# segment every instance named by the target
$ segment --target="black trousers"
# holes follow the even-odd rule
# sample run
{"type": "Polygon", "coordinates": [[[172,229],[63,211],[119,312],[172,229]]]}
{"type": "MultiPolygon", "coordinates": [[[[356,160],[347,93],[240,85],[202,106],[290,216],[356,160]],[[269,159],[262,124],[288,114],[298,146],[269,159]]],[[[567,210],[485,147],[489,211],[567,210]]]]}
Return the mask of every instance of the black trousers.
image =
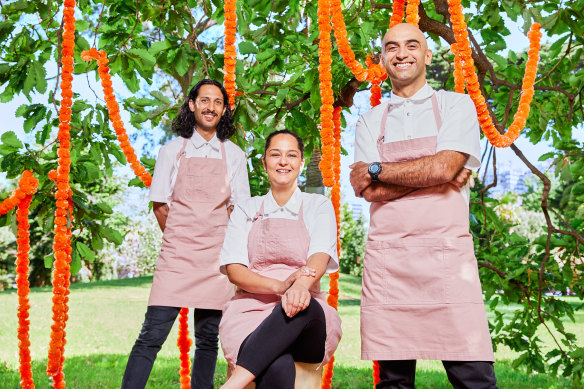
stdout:
{"type": "Polygon", "coordinates": [[[324,357],[326,336],[326,323],[323,309],[315,299],[311,298],[309,306],[291,318],[287,317],[280,302],[271,313],[243,342],[238,353],[237,365],[242,366],[255,375],[256,389],[294,389],[295,371],[294,362],[317,363],[321,362],[324,357]]]}
{"type": "MultiPolygon", "coordinates": [[[[444,367],[450,382],[455,389],[498,389],[496,384],[497,380],[495,374],[492,362],[474,361],[442,361],[444,367]]],[[[415,378],[416,360],[394,360],[390,361],[379,361],[380,373],[380,382],[376,385],[376,389],[406,389],[415,388],[415,378]]]]}
{"type": "MultiPolygon", "coordinates": [[[[180,311],[179,307],[153,306],[148,306],[142,328],[130,354],[122,382],[122,389],[143,389],[146,385],[156,357],[167,337],[180,311]]],[[[222,310],[200,309],[194,309],[194,316],[195,354],[192,368],[191,383],[191,389],[212,389],[218,350],[218,328],[222,314],[222,310]]]]}

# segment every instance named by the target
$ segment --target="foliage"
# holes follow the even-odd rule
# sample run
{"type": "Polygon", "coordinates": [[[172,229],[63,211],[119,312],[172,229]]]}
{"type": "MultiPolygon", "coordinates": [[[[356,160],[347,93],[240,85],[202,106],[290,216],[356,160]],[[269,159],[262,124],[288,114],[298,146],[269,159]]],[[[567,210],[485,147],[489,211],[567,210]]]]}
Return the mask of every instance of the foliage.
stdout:
{"type": "Polygon", "coordinates": [[[341,209],[341,228],[340,237],[341,241],[340,268],[340,272],[357,276],[361,276],[363,271],[363,261],[367,236],[367,231],[365,228],[365,220],[362,214],[355,220],[353,217],[353,213],[346,202],[341,209]]]}
{"type": "MultiPolygon", "coordinates": [[[[494,209],[499,203],[478,186],[472,194],[471,223],[484,288],[495,314],[491,322],[495,345],[506,345],[521,353],[515,364],[539,372],[562,373],[580,383],[584,360],[582,345],[563,325],[579,309],[545,292],[570,290],[583,299],[582,282],[584,238],[581,233],[584,220],[584,154],[573,130],[581,131],[584,118],[584,31],[582,27],[584,0],[515,2],[507,0],[464,0],[467,23],[474,39],[473,54],[479,78],[497,128],[504,130],[517,107],[527,52],[506,49],[512,25],[521,25],[526,33],[532,20],[540,22],[547,39],[543,44],[534,100],[524,135],[532,144],[548,140],[555,150],[541,160],[553,159],[558,189],[550,193],[551,181],[529,161],[515,145],[510,147],[538,178],[542,193],[534,211],[544,216],[543,233],[535,238],[523,236],[512,230],[513,223],[500,218],[494,209]],[[551,348],[542,349],[540,341],[542,331],[556,339],[551,348]],[[503,307],[516,302],[522,307],[509,316],[503,307]]],[[[156,126],[167,128],[190,86],[202,76],[222,80],[223,57],[220,25],[224,20],[221,0],[134,1],[130,0],[78,0],[75,72],[78,80],[95,76],[95,64],[88,65],[79,58],[80,51],[95,45],[109,53],[112,72],[134,95],[122,101],[141,137],[149,137],[147,129],[156,126]]],[[[263,192],[267,181],[259,166],[265,137],[270,131],[284,126],[298,131],[306,142],[307,156],[318,146],[318,115],[320,104],[318,85],[318,39],[316,2],[303,0],[251,0],[238,2],[239,60],[236,69],[238,90],[244,94],[237,98],[234,116],[239,129],[234,139],[247,151],[254,169],[251,173],[252,194],[263,192]]],[[[56,165],[55,133],[57,122],[56,82],[60,67],[60,1],[36,2],[17,0],[2,5],[0,27],[0,102],[8,102],[18,95],[25,95],[31,102],[20,107],[15,114],[25,119],[24,131],[34,142],[24,145],[10,132],[2,134],[0,169],[12,180],[25,169],[32,169],[42,182],[30,210],[46,239],[50,239],[54,205],[54,184],[45,177],[56,165]]],[[[74,224],[75,256],[87,260],[108,241],[120,244],[123,238],[111,220],[111,205],[106,197],[97,196],[114,172],[114,163],[126,161],[115,141],[104,104],[88,102],[86,94],[74,94],[72,126],[73,145],[71,178],[75,204],[74,224]]],[[[387,28],[391,3],[370,1],[344,2],[348,36],[358,60],[364,63],[366,55],[379,52],[377,36],[387,28]]],[[[420,28],[434,40],[448,65],[432,67],[431,76],[442,75],[452,64],[452,56],[444,51],[444,42],[453,43],[455,37],[448,23],[446,0],[426,0],[420,5],[420,28]]],[[[351,78],[333,43],[332,83],[337,105],[350,108],[354,94],[369,87],[351,78]]],[[[453,89],[452,76],[435,78],[448,89],[453,89]]],[[[0,220],[0,225],[10,224],[8,215],[0,220]]],[[[142,159],[151,168],[154,161],[142,159]]]]}

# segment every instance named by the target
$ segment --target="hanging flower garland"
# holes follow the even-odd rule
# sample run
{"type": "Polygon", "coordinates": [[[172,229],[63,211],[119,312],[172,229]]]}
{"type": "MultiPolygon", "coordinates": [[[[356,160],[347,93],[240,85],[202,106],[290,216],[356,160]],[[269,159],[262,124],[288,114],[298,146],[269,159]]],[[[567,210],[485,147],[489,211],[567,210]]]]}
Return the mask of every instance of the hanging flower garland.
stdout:
{"type": "Polygon", "coordinates": [[[28,279],[29,267],[30,235],[29,230],[30,226],[28,221],[29,207],[32,200],[32,195],[36,192],[39,181],[33,176],[32,172],[27,170],[23,172],[17,189],[6,199],[0,205],[0,215],[4,215],[16,207],[17,235],[16,278],[18,301],[17,315],[18,319],[18,328],[17,330],[19,342],[19,370],[21,379],[20,384],[23,389],[35,389],[31,363],[29,334],[30,328],[29,312],[30,306],[28,295],[30,291],[30,287],[28,279]]]}
{"type": "Polygon", "coordinates": [[[389,28],[391,28],[396,25],[402,23],[404,16],[404,8],[406,1],[407,0],[394,0],[392,7],[392,14],[390,20],[389,28]]]}
{"type": "Polygon", "coordinates": [[[61,107],[59,113],[60,124],[58,134],[59,145],[58,150],[58,169],[49,173],[49,177],[55,181],[57,188],[55,195],[56,201],[54,242],[53,246],[55,258],[53,276],[53,298],[52,315],[53,323],[51,330],[46,373],[53,379],[53,386],[60,389],[65,387],[63,368],[65,339],[66,335],[65,329],[67,319],[70,269],[69,264],[71,259],[70,234],[67,217],[70,207],[70,200],[72,193],[69,182],[70,162],[70,129],[72,98],[72,89],[75,37],[75,19],[74,14],[75,0],[65,0],[63,13],[62,58],[61,93],[61,107]]]}
{"type": "Polygon", "coordinates": [[[193,343],[189,335],[188,322],[188,318],[189,308],[181,308],[179,315],[179,334],[178,336],[177,345],[180,351],[180,377],[181,389],[190,389],[191,383],[190,371],[191,367],[189,351],[193,343]]]}
{"type": "Polygon", "coordinates": [[[419,25],[419,16],[418,9],[420,2],[420,0],[409,0],[407,1],[406,12],[406,23],[411,24],[418,28],[419,25]]]}
{"type": "Polygon", "coordinates": [[[30,235],[29,231],[30,225],[28,220],[29,208],[32,199],[32,195],[27,195],[23,201],[17,207],[16,218],[18,227],[17,234],[17,242],[16,277],[18,301],[17,315],[18,319],[19,359],[20,364],[19,369],[21,379],[20,384],[23,389],[35,389],[34,383],[31,362],[29,333],[30,327],[29,313],[30,305],[28,296],[30,291],[30,287],[28,279],[29,267],[30,235]]]}
{"type": "Polygon", "coordinates": [[[235,47],[236,21],[236,0],[225,0],[224,7],[225,21],[224,44],[225,48],[224,57],[224,86],[227,92],[231,109],[233,110],[235,106],[235,83],[236,51],[235,47]]]}
{"type": "Polygon", "coordinates": [[[89,61],[96,58],[98,65],[98,71],[103,89],[110,120],[116,133],[120,146],[127,160],[137,177],[143,182],[146,187],[150,186],[152,178],[150,174],[139,161],[130,143],[122,120],[121,119],[119,107],[113,92],[111,77],[109,73],[110,69],[107,65],[109,61],[107,55],[104,51],[93,48],[87,51],[83,51],[81,56],[84,61],[89,61]]]}
{"type": "Polygon", "coordinates": [[[19,186],[13,192],[9,197],[0,203],[0,215],[4,215],[19,205],[26,197],[35,194],[38,186],[38,180],[34,177],[32,172],[26,169],[23,173],[19,181],[19,186]]]}
{"type": "Polygon", "coordinates": [[[331,44],[330,37],[331,31],[330,8],[330,0],[318,0],[318,7],[319,41],[319,72],[321,103],[320,114],[321,112],[321,130],[322,156],[319,165],[323,178],[323,184],[328,187],[332,187],[334,183],[333,160],[334,149],[333,126],[333,104],[334,100],[332,88],[331,55],[331,44]]]}
{"type": "Polygon", "coordinates": [[[539,57],[541,35],[539,22],[532,24],[528,37],[530,41],[527,64],[522,86],[522,91],[518,109],[506,134],[500,134],[495,127],[489,113],[485,99],[481,92],[472,57],[467,28],[460,0],[448,0],[450,16],[457,45],[451,48],[455,55],[460,58],[462,70],[467,90],[476,107],[479,123],[485,135],[491,144],[497,147],[508,147],[517,139],[521,131],[525,126],[530,109],[530,104],[534,94],[534,84],[539,57]]]}
{"type": "MultiPolygon", "coordinates": [[[[455,92],[460,93],[465,93],[465,85],[464,76],[462,68],[462,60],[460,55],[455,55],[454,62],[454,70],[453,74],[455,86],[455,92]]],[[[457,43],[453,43],[451,46],[451,52],[455,53],[459,52],[457,43]]]]}

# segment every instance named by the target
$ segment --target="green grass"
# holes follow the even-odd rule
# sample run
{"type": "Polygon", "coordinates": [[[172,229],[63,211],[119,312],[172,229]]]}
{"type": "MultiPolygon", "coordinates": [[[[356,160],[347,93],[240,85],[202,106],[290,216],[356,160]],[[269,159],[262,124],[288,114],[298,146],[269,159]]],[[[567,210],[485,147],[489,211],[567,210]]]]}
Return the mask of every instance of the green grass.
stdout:
{"type": "MultiPolygon", "coordinates": [[[[152,277],[140,278],[72,285],[67,336],[65,371],[67,387],[76,389],[119,388],[129,352],[140,329],[145,311],[152,277]]],[[[360,278],[341,275],[339,310],[343,321],[343,337],[335,355],[336,361],[332,388],[372,388],[371,361],[360,361],[359,314],[360,278]]],[[[31,350],[33,361],[33,373],[37,389],[50,388],[50,383],[45,373],[51,318],[51,288],[34,288],[31,292],[31,350]]],[[[16,308],[17,298],[15,291],[0,291],[0,388],[19,388],[16,308]]],[[[508,349],[499,349],[496,353],[496,371],[500,388],[570,388],[569,380],[543,375],[527,375],[524,371],[511,369],[511,362],[517,355],[508,349]]],[[[176,344],[177,330],[176,324],[155,364],[147,388],[154,389],[179,388],[178,373],[179,362],[176,344]]],[[[417,388],[451,388],[439,361],[419,361],[416,378],[417,388]]],[[[576,333],[579,339],[584,339],[584,313],[580,312],[576,318],[578,323],[566,323],[568,329],[576,333]]],[[[226,364],[220,356],[215,377],[216,388],[225,380],[226,364]]],[[[551,337],[543,334],[542,339],[546,342],[551,342],[551,337]]],[[[328,280],[323,279],[323,289],[327,288],[328,280]]],[[[516,307],[510,306],[510,312],[516,307]]]]}

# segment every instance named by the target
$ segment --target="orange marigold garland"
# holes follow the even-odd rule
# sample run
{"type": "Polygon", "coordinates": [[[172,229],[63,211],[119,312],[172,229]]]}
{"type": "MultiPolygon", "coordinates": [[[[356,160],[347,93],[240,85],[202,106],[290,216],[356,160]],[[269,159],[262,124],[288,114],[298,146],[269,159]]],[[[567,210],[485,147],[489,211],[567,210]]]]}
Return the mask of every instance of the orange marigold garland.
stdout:
{"type": "Polygon", "coordinates": [[[448,0],[450,16],[457,45],[452,48],[455,55],[459,57],[462,65],[462,69],[468,93],[473,101],[477,111],[479,122],[484,133],[490,143],[497,147],[507,147],[515,141],[524,127],[530,110],[530,106],[534,93],[534,84],[539,55],[541,35],[539,22],[532,24],[528,37],[530,41],[530,46],[519,106],[513,121],[506,134],[500,134],[495,127],[489,113],[485,99],[481,92],[472,57],[467,28],[460,0],[448,0]]]}
{"type": "Polygon", "coordinates": [[[224,86],[227,92],[231,109],[233,110],[235,105],[235,82],[236,52],[235,46],[236,22],[236,0],[225,0],[224,7],[225,20],[224,23],[225,28],[224,37],[225,46],[224,57],[224,86]]]}
{"type": "Polygon", "coordinates": [[[323,178],[323,184],[328,187],[332,187],[334,183],[333,160],[334,147],[333,128],[333,104],[334,100],[332,88],[331,55],[331,42],[330,37],[331,31],[330,8],[330,0],[318,0],[318,7],[319,41],[319,70],[321,105],[320,111],[321,115],[321,128],[322,156],[319,165],[323,178]]]}
{"type": "Polygon", "coordinates": [[[31,362],[29,333],[30,327],[29,313],[30,305],[28,295],[30,291],[30,287],[28,279],[29,267],[29,261],[30,239],[28,215],[29,215],[29,207],[32,200],[32,196],[28,194],[18,206],[16,217],[18,227],[17,238],[17,244],[18,250],[16,262],[18,305],[17,315],[18,319],[19,359],[20,364],[19,368],[21,380],[20,384],[23,389],[35,389],[32,371],[31,362]]]}
{"type": "Polygon", "coordinates": [[[177,343],[177,345],[180,351],[180,377],[181,389],[190,389],[191,382],[190,371],[191,367],[189,351],[193,342],[189,336],[188,321],[189,308],[181,308],[179,315],[179,333],[177,343]]]}
{"type": "MultiPolygon", "coordinates": [[[[333,112],[334,134],[334,151],[333,162],[334,184],[331,193],[331,199],[335,212],[337,227],[337,255],[340,256],[340,243],[339,239],[340,233],[340,175],[341,171],[340,167],[341,149],[341,107],[335,107],[333,112]]],[[[339,290],[338,285],[339,271],[329,274],[329,293],[327,297],[327,303],[334,308],[338,310],[338,298],[339,290]]],[[[334,357],[325,365],[322,380],[322,388],[330,388],[333,374],[334,357]]]]}
{"type": "Polygon", "coordinates": [[[419,19],[418,7],[420,3],[420,0],[409,0],[407,1],[406,12],[406,23],[412,24],[416,27],[418,27],[420,17],[419,19]]]}
{"type": "Polygon", "coordinates": [[[392,15],[390,19],[390,23],[389,28],[390,28],[398,24],[402,23],[404,16],[404,8],[406,1],[404,0],[394,0],[392,7],[392,15]]]}
{"type": "Polygon", "coordinates": [[[121,148],[127,160],[137,177],[143,182],[146,187],[150,186],[152,178],[149,172],[142,166],[135,153],[133,148],[130,143],[123,123],[121,119],[119,107],[113,92],[111,77],[109,73],[110,69],[107,65],[109,61],[105,52],[101,50],[99,51],[94,48],[87,51],[83,51],[81,56],[83,60],[88,61],[92,59],[96,59],[98,63],[98,69],[104,93],[110,121],[111,121],[117,136],[121,148]]]}
{"type": "Polygon", "coordinates": [[[67,217],[69,213],[70,204],[69,200],[72,194],[69,183],[70,161],[70,128],[72,97],[71,83],[73,79],[75,35],[75,19],[74,14],[75,0],[64,0],[62,48],[61,103],[59,114],[60,124],[58,134],[59,145],[58,150],[58,169],[50,174],[57,185],[56,197],[54,248],[53,295],[52,317],[53,321],[48,354],[47,373],[53,380],[53,386],[60,389],[65,387],[63,368],[65,339],[66,335],[65,330],[67,319],[70,269],[69,265],[71,258],[70,233],[67,217]]]}
{"type": "Polygon", "coordinates": [[[33,377],[31,362],[29,333],[30,327],[29,313],[30,305],[28,296],[30,291],[30,287],[28,279],[29,265],[30,238],[28,217],[30,204],[32,200],[32,195],[36,192],[38,185],[38,180],[33,176],[32,172],[27,170],[23,172],[17,189],[5,200],[0,205],[0,215],[5,214],[16,207],[17,235],[16,278],[18,301],[17,315],[18,319],[18,327],[17,331],[19,342],[18,346],[19,350],[19,358],[20,386],[25,389],[35,389],[33,377]]]}
{"type": "MultiPolygon", "coordinates": [[[[462,68],[462,60],[460,55],[455,54],[454,63],[454,72],[453,72],[455,87],[455,92],[460,93],[465,93],[465,87],[464,76],[462,68]]],[[[454,42],[451,46],[452,53],[458,53],[458,44],[454,42]]]]}
{"type": "Polygon", "coordinates": [[[0,215],[4,215],[19,205],[26,197],[35,193],[38,185],[38,182],[31,171],[25,170],[20,179],[18,188],[14,190],[12,194],[6,199],[0,203],[0,215]]]}

